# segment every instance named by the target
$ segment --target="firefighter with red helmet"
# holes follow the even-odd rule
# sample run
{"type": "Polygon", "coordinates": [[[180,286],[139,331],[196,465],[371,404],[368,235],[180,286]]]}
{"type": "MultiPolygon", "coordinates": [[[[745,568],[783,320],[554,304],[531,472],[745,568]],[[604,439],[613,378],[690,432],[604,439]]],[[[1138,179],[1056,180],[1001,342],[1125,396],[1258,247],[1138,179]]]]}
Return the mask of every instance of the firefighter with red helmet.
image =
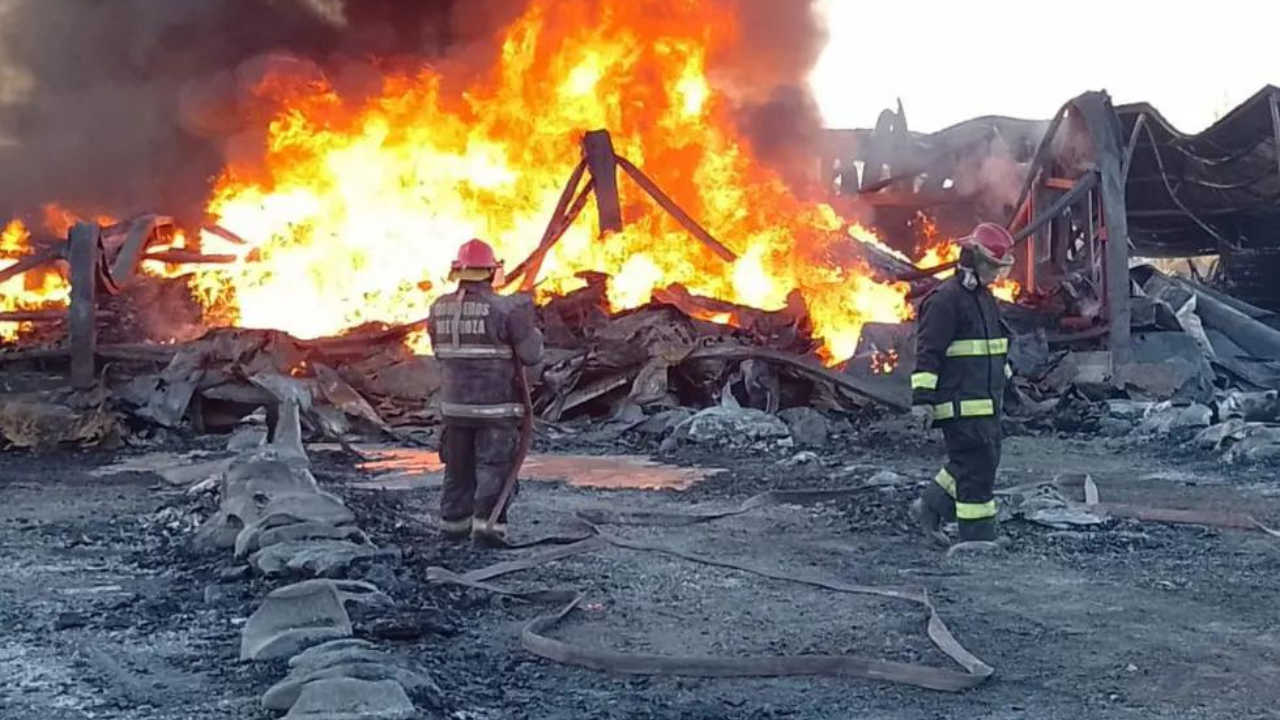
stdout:
{"type": "Polygon", "coordinates": [[[1005,385],[1011,373],[1007,360],[1008,342],[997,303],[988,286],[1007,275],[1013,263],[1013,239],[1005,227],[983,222],[963,241],[957,271],[923,299],[916,328],[917,361],[912,377],[913,413],[923,425],[941,428],[949,460],[911,507],[911,514],[929,540],[945,545],[951,544],[942,530],[943,522],[957,521],[960,542],[992,543],[998,536],[994,486],[1001,455],[1001,415],[1005,385]]]}
{"type": "Polygon", "coordinates": [[[441,503],[441,529],[446,539],[457,542],[469,536],[483,544],[506,539],[508,491],[504,493],[504,485],[514,481],[520,454],[522,418],[530,411],[525,402],[524,368],[541,362],[544,338],[538,328],[532,300],[527,296],[502,296],[495,293],[494,284],[500,265],[490,245],[475,238],[460,247],[449,278],[458,282],[458,289],[432,303],[427,329],[442,372],[440,413],[444,424],[440,454],[446,468],[441,503]]]}

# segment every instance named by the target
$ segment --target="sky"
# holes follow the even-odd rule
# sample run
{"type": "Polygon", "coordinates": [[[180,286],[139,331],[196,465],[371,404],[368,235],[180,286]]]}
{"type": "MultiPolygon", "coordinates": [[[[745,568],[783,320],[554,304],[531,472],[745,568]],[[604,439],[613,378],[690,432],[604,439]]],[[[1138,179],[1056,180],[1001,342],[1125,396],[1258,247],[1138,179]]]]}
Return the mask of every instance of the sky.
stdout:
{"type": "Polygon", "coordinates": [[[1107,90],[1115,103],[1150,101],[1179,131],[1197,132],[1268,83],[1280,85],[1280,1],[1268,0],[818,0],[828,22],[830,41],[810,79],[828,128],[873,127],[880,111],[902,100],[909,127],[927,133],[967,119],[990,114],[1047,120],[1067,100],[1087,90],[1107,90]]]}

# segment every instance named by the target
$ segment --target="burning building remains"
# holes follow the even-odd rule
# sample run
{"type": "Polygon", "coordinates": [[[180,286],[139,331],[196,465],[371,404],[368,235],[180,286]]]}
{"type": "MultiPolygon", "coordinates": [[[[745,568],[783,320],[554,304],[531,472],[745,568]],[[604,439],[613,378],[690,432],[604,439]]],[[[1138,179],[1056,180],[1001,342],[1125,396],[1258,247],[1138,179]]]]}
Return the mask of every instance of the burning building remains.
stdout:
{"type": "MultiPolygon", "coordinates": [[[[270,54],[243,60],[226,76],[193,85],[177,104],[209,125],[234,108],[242,123],[220,138],[225,161],[199,213],[176,207],[177,219],[148,215],[81,226],[59,243],[66,226],[19,218],[6,228],[6,338],[22,346],[51,336],[37,328],[70,306],[70,349],[79,349],[79,383],[92,376],[86,356],[122,340],[168,343],[195,338],[201,328],[230,327],[278,331],[309,340],[376,325],[397,327],[407,349],[427,353],[425,334],[416,325],[445,284],[455,247],[472,235],[491,239],[508,263],[508,288],[536,292],[546,308],[574,304],[570,320],[547,318],[582,339],[594,312],[607,319],[664,301],[682,309],[686,345],[698,337],[742,335],[834,365],[852,356],[863,324],[909,320],[908,286],[874,268],[880,248],[874,230],[837,212],[795,167],[812,163],[812,151],[792,137],[816,121],[811,106],[790,101],[786,88],[801,78],[804,67],[787,68],[806,52],[785,48],[789,60],[761,74],[763,58],[744,49],[767,23],[771,34],[790,22],[795,44],[819,44],[817,30],[760,2],[709,3],[705,23],[663,19],[649,7],[529,4],[482,47],[464,54],[448,42],[430,66],[397,59],[361,68],[270,54]],[[103,308],[136,284],[186,287],[188,298],[103,308]],[[137,324],[105,321],[116,311],[140,316],[137,324]],[[93,341],[94,324],[103,325],[103,343],[93,341]],[[77,260],[86,280],[75,283],[77,260]],[[118,337],[126,324],[137,336],[118,337]]],[[[472,16],[470,3],[440,9],[457,24],[472,16]]],[[[95,196],[89,187],[83,206],[106,206],[118,187],[95,196]]],[[[304,14],[309,22],[332,23],[330,16],[304,14]]],[[[363,22],[353,9],[344,27],[363,22]]],[[[86,218],[83,209],[53,214],[86,218]]]]}
{"type": "MultiPolygon", "coordinates": [[[[60,184],[18,172],[11,197],[41,210],[15,212],[0,241],[0,332],[7,362],[69,357],[79,387],[94,383],[101,360],[170,363],[230,329],[261,331],[297,348],[364,349],[358,372],[352,354],[311,360],[339,368],[355,390],[419,424],[430,417],[434,377],[423,321],[430,302],[445,290],[452,253],[470,236],[490,238],[507,261],[504,289],[535,293],[554,349],[534,392],[544,419],[579,413],[610,417],[640,409],[736,402],[771,410],[816,402],[848,411],[867,402],[904,407],[905,374],[893,370],[912,355],[910,325],[919,298],[955,264],[958,237],[980,220],[1005,223],[1021,242],[1015,275],[998,289],[1020,338],[1014,360],[1025,377],[1039,382],[1065,350],[1090,350],[1113,394],[1168,400],[1190,379],[1145,381],[1172,331],[1197,340],[1203,359],[1185,358],[1202,390],[1217,377],[1249,389],[1273,389],[1266,363],[1276,356],[1267,311],[1144,267],[1130,273],[1131,258],[1219,254],[1219,279],[1268,304],[1254,267],[1267,262],[1266,230],[1274,212],[1275,96],[1269,87],[1204,134],[1181,136],[1149,106],[1113,107],[1104,93],[1083,94],[1047,122],[984,117],[924,136],[910,131],[903,108],[883,113],[874,130],[816,132],[814,109],[794,91],[822,37],[813,17],[743,0],[724,0],[699,11],[731,22],[669,21],[642,5],[435,3],[411,12],[389,4],[283,3],[255,9],[277,28],[232,49],[182,51],[172,73],[140,73],[136,62],[100,68],[64,67],[21,42],[12,51],[46,81],[31,91],[10,157],[50,152],[39,121],[75,90],[76,73],[100,77],[169,103],[166,152],[215,162],[196,169],[215,179],[197,198],[185,190],[190,173],[167,159],[123,165],[119,181],[60,184]],[[762,57],[746,49],[765,27],[784,29],[768,46],[787,59],[762,72],[762,57]],[[169,198],[173,216],[127,212],[169,198]],[[377,62],[364,59],[372,42],[389,50],[377,62]],[[385,377],[418,378],[404,387],[387,386],[385,377]],[[169,190],[154,184],[166,172],[175,177],[169,190]]],[[[142,59],[161,51],[163,31],[195,21],[227,21],[173,10],[136,41],[142,59]]],[[[17,8],[18,26],[54,23],[62,10],[28,4],[17,8]]],[[[286,376],[317,381],[302,356],[271,363],[286,376]]],[[[88,127],[108,147],[127,141],[88,127]]]]}
{"type": "MultiPolygon", "coordinates": [[[[726,524],[775,567],[820,566],[841,537],[792,547],[800,524],[836,516],[844,534],[904,534],[922,439],[905,424],[916,352],[914,324],[924,296],[957,271],[962,239],[980,222],[1003,226],[1016,241],[1011,275],[991,283],[1009,330],[1005,430],[1031,485],[999,481],[1000,512],[1060,535],[1017,534],[1043,552],[1028,564],[1030,607],[1077,576],[1037,580],[1043,561],[1082,536],[1126,554],[1177,545],[1136,530],[1136,523],[1194,524],[1274,534],[1247,509],[1210,512],[1101,501],[1084,452],[1057,437],[1176,438],[1220,461],[1254,464],[1280,458],[1280,303],[1271,284],[1280,216],[1280,90],[1269,86],[1200,134],[1180,134],[1150,105],[1114,105],[1106,92],[1084,92],[1044,120],[984,116],[930,134],[912,131],[904,107],[884,111],[871,129],[824,129],[804,83],[825,37],[811,4],[745,0],[427,0],[264,0],[242,3],[0,2],[0,382],[0,449],[133,446],[93,472],[154,472],[187,489],[162,516],[164,543],[234,558],[203,591],[204,604],[219,605],[239,582],[242,604],[212,632],[239,636],[242,660],[290,658],[290,674],[262,697],[265,708],[321,717],[325,681],[391,702],[390,717],[434,704],[461,712],[494,694],[510,707],[521,693],[450,682],[375,654],[373,641],[435,640],[399,648],[421,659],[439,651],[480,679],[524,672],[524,666],[476,652],[462,610],[514,627],[510,608],[480,608],[453,586],[561,607],[529,621],[518,642],[543,659],[624,673],[709,676],[835,674],[956,692],[982,686],[995,669],[960,645],[925,589],[820,580],[733,559],[702,527],[726,524]],[[667,508],[680,500],[657,492],[642,510],[563,508],[569,489],[532,489],[528,512],[561,547],[462,575],[435,565],[478,557],[435,548],[421,500],[386,501],[398,482],[424,488],[438,476],[441,433],[441,372],[425,327],[431,303],[452,290],[451,260],[471,237],[489,241],[505,264],[494,280],[499,292],[531,294],[547,349],[529,374],[520,452],[589,488],[673,488],[734,496],[692,513],[667,508]],[[922,608],[929,642],[891,661],[812,651],[848,626],[785,653],[726,655],[738,639],[712,635],[696,658],[681,615],[667,656],[596,650],[549,636],[572,611],[623,615],[579,592],[497,588],[495,577],[606,548],[701,564],[706,575],[596,556],[591,566],[618,571],[620,594],[703,582],[692,609],[790,633],[832,604],[803,594],[815,589],[922,608]],[[804,587],[764,624],[750,614],[777,597],[749,589],[723,605],[703,604],[725,570],[804,587]],[[682,548],[624,534],[631,525],[661,525],[682,548]],[[256,582],[301,581],[246,600],[256,582]],[[326,667],[321,656],[350,651],[360,662],[326,667]],[[817,478],[840,487],[798,488],[792,482],[817,478]],[[728,492],[707,463],[732,471],[728,492]],[[698,466],[673,469],[646,456],[698,466]],[[1047,457],[1064,466],[1050,482],[1047,457]]],[[[904,639],[879,607],[857,640],[892,647],[904,639]]],[[[874,539],[868,552],[904,561],[879,579],[917,572],[918,559],[874,539]]],[[[628,687],[650,701],[668,690],[657,684],[628,687]]],[[[1232,588],[1233,580],[1207,574],[1203,587],[1232,588]]],[[[1187,636],[1207,632],[1198,613],[1187,636]]]]}

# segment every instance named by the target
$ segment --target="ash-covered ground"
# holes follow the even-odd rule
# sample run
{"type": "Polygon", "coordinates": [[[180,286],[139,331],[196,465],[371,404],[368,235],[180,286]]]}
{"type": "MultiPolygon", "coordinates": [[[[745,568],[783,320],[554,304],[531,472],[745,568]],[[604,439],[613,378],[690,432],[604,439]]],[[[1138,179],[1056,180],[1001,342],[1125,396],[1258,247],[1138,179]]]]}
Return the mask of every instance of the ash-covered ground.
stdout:
{"type": "MultiPolygon", "coordinates": [[[[398,601],[395,609],[356,618],[356,633],[427,667],[439,691],[413,697],[423,717],[504,718],[1165,718],[1271,717],[1279,698],[1280,651],[1274,614],[1280,541],[1261,532],[1112,520],[1096,529],[1056,530],[1017,521],[1005,525],[1014,547],[998,557],[947,559],[918,541],[907,523],[905,506],[941,460],[941,448],[878,422],[832,438],[827,447],[794,463],[796,451],[676,451],[671,461],[725,468],[686,490],[598,490],[538,479],[524,482],[512,515],[518,539],[581,531],[572,514],[587,507],[680,510],[729,507],[765,489],[852,487],[880,473],[877,490],[811,508],[784,504],[686,528],[618,527],[617,534],[804,575],[877,585],[926,587],[958,640],[997,671],[981,688],[956,695],[849,678],[710,679],[618,676],[544,661],[521,650],[520,629],[545,608],[426,580],[428,566],[467,571],[534,551],[493,551],[441,544],[432,527],[439,482],[424,476],[404,490],[370,490],[371,475],[348,453],[312,450],[312,468],[322,484],[345,499],[376,544],[402,552],[352,566],[350,575],[373,581],[398,601]]],[[[0,671],[0,718],[270,718],[257,699],[284,674],[283,664],[238,662],[239,626],[276,582],[242,577],[229,556],[199,554],[186,545],[211,502],[142,472],[105,478],[88,474],[118,454],[65,452],[7,455],[0,485],[0,671]]],[[[925,637],[923,612],[908,604],[839,594],[639,551],[608,549],[494,580],[507,588],[579,588],[588,602],[550,634],[567,642],[632,652],[716,655],[842,653],[952,667],[925,637]]],[[[1244,511],[1272,524],[1280,519],[1280,485],[1269,468],[1230,469],[1167,445],[1134,445],[1093,436],[1009,438],[999,484],[1009,487],[1072,472],[1090,472],[1106,501],[1161,507],[1244,511]]],[[[538,451],[586,450],[564,438],[538,451]]],[[[657,449],[613,444],[592,452],[657,449]]]]}

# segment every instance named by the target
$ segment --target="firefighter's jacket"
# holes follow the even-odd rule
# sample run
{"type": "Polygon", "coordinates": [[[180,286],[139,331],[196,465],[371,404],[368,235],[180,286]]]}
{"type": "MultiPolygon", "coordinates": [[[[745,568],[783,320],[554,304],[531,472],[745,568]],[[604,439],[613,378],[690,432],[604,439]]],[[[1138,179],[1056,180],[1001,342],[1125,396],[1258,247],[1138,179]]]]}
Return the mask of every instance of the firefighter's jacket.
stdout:
{"type": "Polygon", "coordinates": [[[1005,386],[1011,373],[1007,360],[1009,340],[1000,317],[997,301],[982,284],[971,290],[965,288],[958,274],[943,282],[922,301],[916,328],[916,366],[911,379],[914,404],[932,407],[935,422],[943,423],[960,418],[1000,416],[1005,386]]]}
{"type": "Polygon", "coordinates": [[[523,399],[517,381],[517,373],[542,361],[543,337],[536,325],[536,314],[529,296],[500,296],[485,282],[463,281],[456,292],[441,297],[431,306],[428,327],[434,353],[440,363],[442,378],[440,411],[445,418],[472,420],[499,420],[523,417],[523,399]]]}

